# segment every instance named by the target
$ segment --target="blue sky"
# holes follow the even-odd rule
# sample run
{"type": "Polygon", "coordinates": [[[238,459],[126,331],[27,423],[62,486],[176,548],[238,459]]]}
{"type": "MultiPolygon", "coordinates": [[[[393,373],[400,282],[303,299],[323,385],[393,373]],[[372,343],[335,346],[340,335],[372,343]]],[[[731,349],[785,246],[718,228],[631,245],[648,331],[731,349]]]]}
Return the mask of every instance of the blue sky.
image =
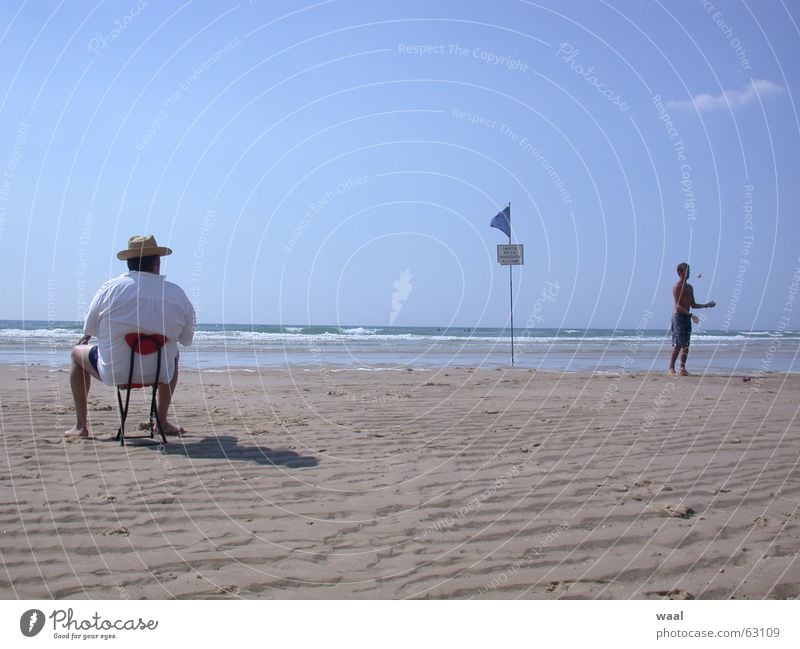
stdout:
{"type": "Polygon", "coordinates": [[[163,270],[194,299],[202,322],[316,324],[503,326],[508,319],[508,269],[496,263],[496,245],[508,242],[488,221],[510,201],[514,241],[525,245],[525,265],[513,269],[516,326],[666,328],[677,262],[690,261],[698,300],[716,299],[718,309],[702,313],[707,328],[800,329],[791,293],[800,259],[800,124],[797,111],[800,9],[795,3],[711,1],[387,2],[161,2],[138,0],[6,3],[0,26],[0,252],[7,281],[0,318],[80,320],[96,287],[125,268],[113,256],[132,234],[152,234],[175,250],[163,270]]]}

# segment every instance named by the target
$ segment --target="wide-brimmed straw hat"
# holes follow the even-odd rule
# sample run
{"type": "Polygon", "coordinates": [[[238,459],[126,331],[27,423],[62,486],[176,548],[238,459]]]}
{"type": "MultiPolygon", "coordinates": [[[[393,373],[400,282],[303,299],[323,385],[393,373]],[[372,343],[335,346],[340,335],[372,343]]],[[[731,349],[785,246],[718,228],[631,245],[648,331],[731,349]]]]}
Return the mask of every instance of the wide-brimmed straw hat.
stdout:
{"type": "Polygon", "coordinates": [[[168,247],[158,246],[155,238],[152,234],[148,236],[133,236],[129,239],[127,248],[117,253],[117,258],[121,260],[126,260],[140,257],[153,256],[166,256],[172,254],[173,251],[168,247]]]}

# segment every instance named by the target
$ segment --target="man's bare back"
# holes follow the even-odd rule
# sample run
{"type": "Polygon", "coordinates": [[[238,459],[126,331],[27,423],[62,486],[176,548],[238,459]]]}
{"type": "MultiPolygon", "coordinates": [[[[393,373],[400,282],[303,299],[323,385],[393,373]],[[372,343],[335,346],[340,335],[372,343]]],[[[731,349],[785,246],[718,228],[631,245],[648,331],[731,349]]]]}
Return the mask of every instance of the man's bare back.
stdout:
{"type": "Polygon", "coordinates": [[[673,293],[675,305],[674,312],[690,315],[692,306],[695,305],[693,286],[686,281],[686,278],[681,278],[673,287],[673,293]]]}

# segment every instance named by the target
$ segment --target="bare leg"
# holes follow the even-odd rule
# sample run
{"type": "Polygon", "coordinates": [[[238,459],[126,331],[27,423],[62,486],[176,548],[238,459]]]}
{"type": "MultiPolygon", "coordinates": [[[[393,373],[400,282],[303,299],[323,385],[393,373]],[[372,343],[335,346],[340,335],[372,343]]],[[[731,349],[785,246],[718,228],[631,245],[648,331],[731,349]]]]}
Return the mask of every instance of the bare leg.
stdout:
{"type": "Polygon", "coordinates": [[[71,353],[70,384],[76,411],[76,423],[74,427],[64,433],[64,437],[88,437],[90,433],[88,426],[88,397],[92,377],[100,378],[89,361],[89,354],[92,347],[88,345],[79,345],[74,347],[71,353]]]}
{"type": "MultiPolygon", "coordinates": [[[[673,376],[675,373],[675,364],[679,354],[682,350],[682,348],[676,345],[672,349],[669,368],[669,373],[673,376]]],[[[685,360],[684,363],[685,366],[685,360]]]]}
{"type": "Polygon", "coordinates": [[[686,364],[688,356],[689,351],[689,347],[684,347],[681,351],[680,359],[681,375],[684,376],[689,374],[686,368],[686,364]]]}
{"type": "Polygon", "coordinates": [[[185,432],[185,430],[168,422],[168,413],[171,403],[172,395],[178,383],[178,367],[176,362],[172,380],[169,384],[159,384],[157,395],[157,405],[158,415],[165,435],[178,435],[185,432]]]}

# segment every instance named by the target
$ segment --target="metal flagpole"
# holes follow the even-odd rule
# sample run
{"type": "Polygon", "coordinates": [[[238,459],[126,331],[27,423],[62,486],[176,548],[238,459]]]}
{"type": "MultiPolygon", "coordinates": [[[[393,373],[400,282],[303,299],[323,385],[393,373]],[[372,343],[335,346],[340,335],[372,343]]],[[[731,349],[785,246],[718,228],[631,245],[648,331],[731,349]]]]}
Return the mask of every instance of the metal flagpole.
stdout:
{"type": "MultiPolygon", "coordinates": [[[[513,265],[509,265],[509,275],[510,297],[510,315],[511,337],[511,364],[513,368],[515,363],[514,350],[514,330],[513,307],[513,272],[512,274],[513,265]]],[[[508,210],[509,238],[509,245],[512,245],[511,228],[511,203],[509,202],[507,206],[508,210]]]]}

